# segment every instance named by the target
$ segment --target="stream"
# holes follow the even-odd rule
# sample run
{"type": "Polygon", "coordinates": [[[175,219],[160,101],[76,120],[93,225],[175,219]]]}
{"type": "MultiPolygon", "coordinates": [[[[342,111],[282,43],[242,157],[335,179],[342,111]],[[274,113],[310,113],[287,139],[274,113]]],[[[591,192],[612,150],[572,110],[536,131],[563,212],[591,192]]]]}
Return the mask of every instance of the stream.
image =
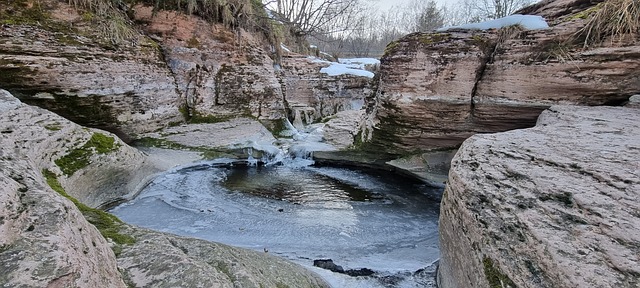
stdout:
{"type": "Polygon", "coordinates": [[[220,159],[195,163],[170,170],[157,177],[134,199],[115,208],[110,211],[125,222],[154,230],[203,239],[274,254],[302,265],[320,275],[333,287],[435,287],[435,264],[439,258],[438,225],[439,207],[442,191],[415,179],[384,171],[313,165],[312,152],[333,149],[322,142],[321,129],[313,129],[303,132],[298,131],[288,122],[294,138],[275,147],[272,143],[253,143],[246,149],[248,160],[220,159]],[[352,276],[313,266],[315,261],[330,259],[344,271],[364,272],[367,276],[352,276]],[[254,158],[255,151],[263,151],[260,159],[254,158]]]}
{"type": "Polygon", "coordinates": [[[433,263],[439,258],[437,224],[441,190],[417,181],[394,174],[334,167],[318,167],[302,165],[234,165],[224,161],[212,161],[167,172],[158,177],[133,200],[110,211],[128,223],[160,231],[209,240],[260,251],[266,251],[303,265],[319,274],[334,287],[424,287],[433,281],[433,263]],[[346,270],[368,268],[376,273],[370,277],[353,277],[312,266],[315,259],[331,259],[346,270]]]}

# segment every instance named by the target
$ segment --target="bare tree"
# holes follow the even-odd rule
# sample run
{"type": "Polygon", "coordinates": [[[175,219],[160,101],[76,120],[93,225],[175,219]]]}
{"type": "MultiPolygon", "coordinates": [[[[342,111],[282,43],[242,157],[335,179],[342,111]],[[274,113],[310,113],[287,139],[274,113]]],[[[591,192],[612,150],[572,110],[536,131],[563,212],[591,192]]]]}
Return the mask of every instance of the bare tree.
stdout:
{"type": "Polygon", "coordinates": [[[534,2],[533,0],[463,0],[460,4],[460,8],[466,12],[467,18],[465,22],[475,22],[505,17],[512,14],[519,9],[534,2]]]}
{"type": "Polygon", "coordinates": [[[289,24],[294,28],[292,32],[298,36],[305,36],[320,33],[336,33],[349,30],[352,25],[352,21],[357,14],[362,8],[360,4],[360,0],[275,0],[275,10],[281,21],[289,24]]]}

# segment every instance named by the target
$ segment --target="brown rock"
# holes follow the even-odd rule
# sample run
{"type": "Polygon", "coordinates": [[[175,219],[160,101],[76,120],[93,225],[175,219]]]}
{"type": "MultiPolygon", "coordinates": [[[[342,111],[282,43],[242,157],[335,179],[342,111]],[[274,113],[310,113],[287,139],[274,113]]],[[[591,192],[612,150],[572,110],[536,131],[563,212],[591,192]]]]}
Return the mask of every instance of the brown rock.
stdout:
{"type": "Polygon", "coordinates": [[[441,258],[439,272],[440,287],[564,287],[638,287],[640,279],[640,219],[638,215],[640,208],[636,200],[640,195],[640,158],[637,152],[640,147],[640,114],[634,108],[555,106],[541,114],[536,127],[495,134],[476,135],[465,141],[453,161],[441,208],[440,229],[441,258]]]}
{"type": "Polygon", "coordinates": [[[575,14],[594,5],[579,1],[545,1],[530,12],[554,17],[550,29],[525,31],[512,27],[496,30],[480,31],[456,30],[443,33],[421,33],[411,34],[389,45],[381,63],[380,79],[375,96],[367,99],[369,118],[363,125],[363,137],[375,147],[392,147],[392,152],[403,154],[408,152],[457,147],[464,139],[476,133],[489,133],[533,126],[540,112],[554,104],[595,105],[620,105],[640,89],[640,46],[631,39],[616,43],[605,42],[602,47],[582,49],[582,43],[569,40],[586,22],[575,14]]]}
{"type": "Polygon", "coordinates": [[[264,120],[275,120],[287,117],[293,121],[297,117],[302,124],[308,124],[322,118],[344,110],[359,109],[362,105],[364,94],[370,91],[370,78],[346,75],[338,76],[330,76],[320,73],[320,69],[328,65],[294,53],[284,58],[281,65],[276,65],[267,50],[269,46],[261,35],[240,30],[233,32],[221,25],[209,23],[197,17],[185,15],[171,11],[159,11],[153,15],[151,7],[136,6],[136,20],[146,22],[144,30],[157,36],[165,50],[165,56],[168,64],[176,78],[177,85],[181,95],[180,105],[189,116],[249,116],[264,120]]]}
{"type": "Polygon", "coordinates": [[[116,46],[95,34],[95,27],[87,27],[80,24],[70,24],[68,18],[81,18],[76,12],[63,2],[56,1],[50,21],[56,25],[1,25],[0,34],[0,82],[4,88],[26,102],[48,108],[72,120],[85,125],[107,129],[124,136],[154,130],[165,125],[169,122],[180,120],[181,116],[177,109],[177,96],[171,71],[167,68],[158,45],[150,39],[136,32],[130,44],[116,46]]]}

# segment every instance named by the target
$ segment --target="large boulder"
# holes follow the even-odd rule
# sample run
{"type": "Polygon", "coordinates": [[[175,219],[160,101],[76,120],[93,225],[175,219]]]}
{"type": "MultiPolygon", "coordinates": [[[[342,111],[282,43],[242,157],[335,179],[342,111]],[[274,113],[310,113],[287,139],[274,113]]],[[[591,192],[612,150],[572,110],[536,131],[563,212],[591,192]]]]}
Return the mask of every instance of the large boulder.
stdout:
{"type": "Polygon", "coordinates": [[[69,194],[83,203],[92,207],[108,206],[112,202],[128,198],[135,189],[145,184],[149,176],[159,171],[146,158],[141,152],[125,144],[117,137],[109,132],[86,128],[75,124],[64,118],[40,108],[23,104],[4,90],[0,90],[4,98],[2,103],[18,103],[11,108],[0,113],[0,127],[4,150],[11,148],[35,165],[37,172],[45,169],[55,174],[69,194]]]}
{"type": "Polygon", "coordinates": [[[9,287],[126,287],[117,268],[115,256],[109,245],[92,224],[88,223],[72,202],[52,190],[41,173],[46,166],[46,162],[37,151],[43,149],[59,138],[62,143],[64,138],[50,137],[53,141],[44,143],[42,139],[53,134],[63,137],[61,133],[70,133],[71,129],[56,132],[48,130],[44,127],[60,127],[68,125],[57,116],[38,109],[28,108],[4,90],[0,90],[0,148],[0,190],[0,260],[0,284],[9,287]],[[14,116],[27,112],[31,127],[24,121],[18,121],[14,116]]]}
{"type": "Polygon", "coordinates": [[[496,132],[533,126],[539,114],[551,105],[566,104],[591,106],[598,105],[620,105],[640,90],[640,48],[636,34],[583,49],[583,43],[573,36],[584,26],[591,10],[598,1],[558,0],[544,2],[521,12],[542,15],[548,18],[551,28],[542,30],[525,30],[521,27],[513,26],[490,30],[450,30],[439,32],[410,34],[389,45],[381,61],[380,76],[376,93],[366,101],[370,118],[363,125],[363,136],[374,148],[389,147],[397,154],[419,151],[457,147],[465,139],[474,134],[496,132]]]}
{"type": "Polygon", "coordinates": [[[438,279],[441,288],[456,287],[638,287],[640,283],[640,206],[637,201],[640,196],[640,110],[627,108],[554,106],[543,112],[534,128],[474,136],[465,141],[453,161],[442,202],[439,228],[440,234],[441,256],[438,279]]]}

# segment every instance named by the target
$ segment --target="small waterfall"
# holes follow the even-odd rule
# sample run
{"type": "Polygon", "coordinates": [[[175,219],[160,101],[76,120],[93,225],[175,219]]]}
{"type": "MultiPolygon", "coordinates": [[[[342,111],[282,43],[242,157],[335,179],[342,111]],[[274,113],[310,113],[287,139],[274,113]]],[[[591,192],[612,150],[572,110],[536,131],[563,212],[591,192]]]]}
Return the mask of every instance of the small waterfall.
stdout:
{"type": "Polygon", "coordinates": [[[336,150],[333,146],[323,143],[322,131],[320,126],[313,127],[313,125],[305,127],[305,131],[301,131],[295,127],[288,119],[285,119],[285,125],[290,132],[291,138],[287,138],[279,139],[272,143],[265,143],[251,142],[246,149],[248,164],[253,166],[260,164],[267,166],[274,165],[283,165],[291,167],[304,167],[314,165],[313,156],[313,151],[327,151],[336,150]]]}

